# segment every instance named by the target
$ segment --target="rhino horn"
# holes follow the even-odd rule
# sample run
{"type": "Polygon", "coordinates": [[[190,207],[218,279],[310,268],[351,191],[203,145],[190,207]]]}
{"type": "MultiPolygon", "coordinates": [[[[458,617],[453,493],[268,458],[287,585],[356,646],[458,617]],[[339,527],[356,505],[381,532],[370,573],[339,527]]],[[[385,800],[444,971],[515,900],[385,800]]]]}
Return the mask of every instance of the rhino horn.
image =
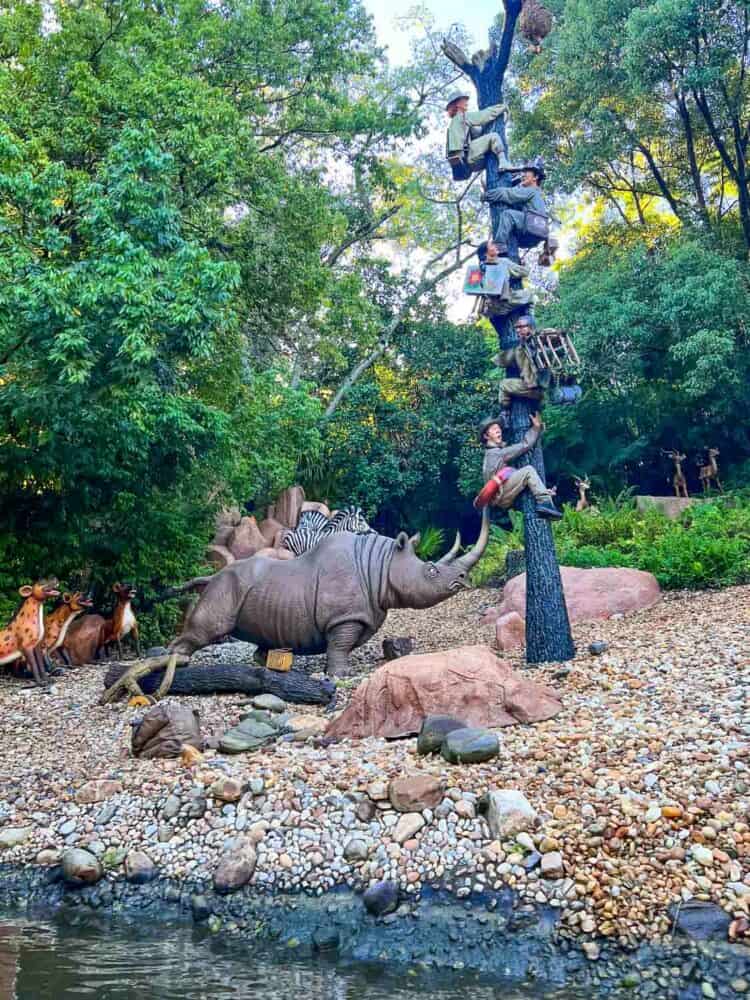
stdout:
{"type": "Polygon", "coordinates": [[[442,557],[438,560],[438,564],[449,564],[455,559],[461,547],[461,540],[460,533],[457,531],[455,540],[450,550],[442,557]]]}
{"type": "Polygon", "coordinates": [[[483,511],[481,528],[479,537],[472,550],[459,558],[456,563],[461,565],[464,569],[469,570],[476,564],[483,554],[488,544],[490,529],[489,512],[489,508],[485,507],[483,511]]]}

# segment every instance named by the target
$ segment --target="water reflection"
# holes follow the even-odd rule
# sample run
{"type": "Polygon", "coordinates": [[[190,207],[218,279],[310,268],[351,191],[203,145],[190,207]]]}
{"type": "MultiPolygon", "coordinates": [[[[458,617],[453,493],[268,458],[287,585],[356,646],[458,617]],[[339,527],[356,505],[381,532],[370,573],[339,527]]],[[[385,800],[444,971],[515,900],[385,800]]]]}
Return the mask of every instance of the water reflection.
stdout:
{"type": "MultiPolygon", "coordinates": [[[[240,997],[261,1000],[411,1000],[416,992],[425,993],[435,1000],[539,1000],[543,995],[537,986],[528,990],[486,983],[474,976],[445,973],[419,973],[409,970],[336,963],[325,957],[307,961],[291,959],[281,964],[255,952],[251,942],[211,938],[187,928],[155,925],[140,928],[82,921],[34,922],[20,919],[0,922],[0,1000],[79,1000],[88,996],[100,1000],[223,1000],[240,997]]],[[[564,991],[543,994],[555,1000],[577,1000],[585,995],[564,991]]]]}

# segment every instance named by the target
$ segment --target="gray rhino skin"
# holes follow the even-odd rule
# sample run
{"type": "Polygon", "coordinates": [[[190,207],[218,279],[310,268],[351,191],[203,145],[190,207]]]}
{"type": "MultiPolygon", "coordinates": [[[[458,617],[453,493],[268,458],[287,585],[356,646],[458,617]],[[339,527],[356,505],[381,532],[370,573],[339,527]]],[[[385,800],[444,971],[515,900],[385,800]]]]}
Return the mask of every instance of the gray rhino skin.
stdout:
{"type": "Polygon", "coordinates": [[[415,553],[418,536],[410,539],[403,531],[395,540],[372,532],[366,535],[345,532],[327,539],[297,559],[284,561],[255,556],[232,563],[209,578],[200,578],[179,589],[204,589],[189,617],[184,632],[171,643],[170,651],[188,655],[227,634],[255,643],[262,649],[288,648],[299,654],[327,654],[327,673],[333,677],[346,670],[352,650],[369,640],[384,623],[388,610],[395,608],[429,608],[447,599],[466,585],[467,574],[485,551],[489,535],[489,512],[485,508],[479,539],[472,550],[459,558],[460,538],[439,562],[422,562],[415,553]]]}

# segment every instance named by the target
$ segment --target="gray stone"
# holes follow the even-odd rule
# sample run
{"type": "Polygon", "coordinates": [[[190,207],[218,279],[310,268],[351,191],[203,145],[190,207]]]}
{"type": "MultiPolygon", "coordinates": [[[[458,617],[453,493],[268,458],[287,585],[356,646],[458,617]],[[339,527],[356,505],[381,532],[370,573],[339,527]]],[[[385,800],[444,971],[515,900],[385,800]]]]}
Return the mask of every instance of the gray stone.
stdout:
{"type": "Polygon", "coordinates": [[[207,807],[207,800],[204,795],[197,794],[192,796],[188,801],[185,808],[185,816],[190,819],[198,819],[202,818],[206,811],[207,807]]]}
{"type": "Polygon", "coordinates": [[[73,833],[76,828],[76,819],[71,819],[64,822],[60,825],[58,829],[59,833],[63,836],[67,836],[72,833],[73,833]]]}
{"type": "Polygon", "coordinates": [[[452,764],[485,762],[499,755],[499,741],[497,735],[485,729],[466,728],[455,730],[447,735],[442,745],[441,752],[444,759],[452,764]]]}
{"type": "Polygon", "coordinates": [[[692,899],[685,902],[671,904],[668,908],[668,914],[673,923],[676,932],[696,940],[726,940],[731,919],[729,915],[719,906],[713,903],[692,899]]]}
{"type": "Polygon", "coordinates": [[[271,725],[248,718],[223,735],[218,746],[221,752],[232,754],[246,752],[254,750],[272,741],[278,737],[278,730],[271,725]]]}
{"type": "Polygon", "coordinates": [[[153,880],[157,874],[157,868],[153,861],[145,852],[139,851],[132,851],[125,857],[125,875],[128,882],[135,884],[144,884],[153,880]]]}
{"type": "Polygon", "coordinates": [[[439,752],[447,735],[455,730],[467,728],[467,724],[453,717],[444,715],[431,715],[424,718],[417,742],[417,753],[425,755],[439,752]]]}
{"type": "Polygon", "coordinates": [[[32,827],[10,827],[0,831],[0,848],[12,848],[24,843],[30,837],[33,832],[32,827]]]}
{"type": "Polygon", "coordinates": [[[95,818],[94,821],[97,826],[104,826],[113,818],[118,808],[118,803],[114,801],[109,801],[100,809],[95,818]]]}
{"type": "Polygon", "coordinates": [[[492,837],[501,841],[513,839],[521,832],[533,830],[538,823],[538,815],[524,795],[516,789],[502,789],[489,792],[478,801],[478,812],[485,814],[492,837]]]}
{"type": "Polygon", "coordinates": [[[252,703],[255,708],[272,712],[279,713],[286,711],[286,703],[281,699],[274,695],[268,693],[264,693],[253,698],[252,703]]]}
{"type": "Polygon", "coordinates": [[[161,812],[162,816],[165,820],[170,820],[178,815],[181,805],[181,800],[175,795],[170,795],[165,802],[161,812]]]}
{"type": "Polygon", "coordinates": [[[65,881],[69,884],[75,886],[91,885],[97,882],[103,877],[104,871],[102,864],[91,852],[81,849],[69,849],[64,852],[62,858],[62,870],[65,881]]]}
{"type": "Polygon", "coordinates": [[[368,912],[375,916],[383,916],[393,912],[397,909],[399,902],[399,886],[395,881],[386,880],[377,883],[367,889],[363,894],[363,903],[368,912]]]}
{"type": "Polygon", "coordinates": [[[419,830],[425,825],[425,821],[421,813],[407,813],[400,816],[393,832],[392,836],[394,841],[398,844],[402,844],[406,841],[414,837],[419,830]]]}
{"type": "Polygon", "coordinates": [[[541,860],[541,877],[549,879],[558,879],[564,877],[564,866],[562,854],[556,850],[542,855],[541,860]]]}
{"type": "Polygon", "coordinates": [[[591,654],[595,656],[600,655],[608,650],[608,644],[606,641],[598,640],[590,643],[588,649],[591,654]]]}
{"type": "Polygon", "coordinates": [[[213,876],[213,885],[216,892],[223,894],[235,891],[248,883],[251,879],[254,873],[256,865],[256,853],[250,842],[245,842],[239,847],[224,854],[219,860],[213,876]]]}
{"type": "Polygon", "coordinates": [[[357,838],[352,838],[344,845],[344,856],[346,860],[353,861],[366,861],[370,852],[368,845],[364,840],[357,838]]]}

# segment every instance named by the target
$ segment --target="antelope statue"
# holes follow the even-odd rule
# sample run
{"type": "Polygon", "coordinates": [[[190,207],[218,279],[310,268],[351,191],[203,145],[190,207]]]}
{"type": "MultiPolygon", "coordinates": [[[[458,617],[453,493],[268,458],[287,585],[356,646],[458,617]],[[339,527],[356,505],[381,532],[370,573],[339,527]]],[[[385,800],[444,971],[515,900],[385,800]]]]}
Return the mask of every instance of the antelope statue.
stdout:
{"type": "Polygon", "coordinates": [[[686,479],[682,469],[682,463],[685,459],[686,455],[674,450],[667,451],[662,449],[662,454],[670,458],[673,462],[675,467],[675,471],[672,479],[672,483],[676,497],[689,497],[686,479]]]}
{"type": "Polygon", "coordinates": [[[68,629],[75,619],[87,609],[91,607],[93,602],[77,591],[71,594],[66,592],[62,596],[61,602],[50,614],[46,619],[41,648],[47,669],[52,670],[52,655],[57,652],[67,666],[71,666],[71,659],[64,647],[65,640],[68,629]]]}
{"type": "Polygon", "coordinates": [[[719,491],[723,493],[723,486],[719,478],[718,471],[718,465],[716,458],[720,453],[718,448],[709,448],[707,453],[708,455],[708,460],[707,464],[701,464],[700,460],[698,461],[699,471],[699,478],[703,488],[704,493],[710,492],[711,486],[711,480],[715,480],[719,491]]]}
{"type": "Polygon", "coordinates": [[[116,642],[120,658],[122,654],[121,640],[128,634],[132,634],[135,641],[138,654],[140,655],[139,635],[137,622],[131,606],[131,601],[136,592],[129,584],[115,583],[112,588],[117,596],[114,610],[111,618],[104,618],[101,614],[87,615],[72,625],[64,642],[64,649],[71,661],[77,665],[91,663],[107,654],[109,646],[116,642]]]}
{"type": "Polygon", "coordinates": [[[24,659],[31,672],[34,680],[39,686],[46,686],[48,681],[41,644],[44,636],[44,601],[60,595],[55,578],[20,587],[19,593],[23,599],[22,604],[7,627],[0,631],[0,665],[24,659]]]}
{"type": "Polygon", "coordinates": [[[591,508],[591,504],[587,496],[587,492],[591,486],[590,480],[586,477],[582,479],[578,477],[574,477],[574,482],[577,488],[578,488],[579,496],[575,509],[579,512],[591,508]]]}
{"type": "Polygon", "coordinates": [[[131,602],[136,593],[136,589],[128,584],[115,583],[112,588],[116,595],[116,602],[112,617],[106,620],[100,636],[100,646],[97,652],[97,658],[102,655],[107,655],[112,644],[116,644],[119,659],[122,659],[122,641],[128,634],[132,634],[137,654],[141,655],[138,626],[136,618],[131,606],[131,602]]]}

